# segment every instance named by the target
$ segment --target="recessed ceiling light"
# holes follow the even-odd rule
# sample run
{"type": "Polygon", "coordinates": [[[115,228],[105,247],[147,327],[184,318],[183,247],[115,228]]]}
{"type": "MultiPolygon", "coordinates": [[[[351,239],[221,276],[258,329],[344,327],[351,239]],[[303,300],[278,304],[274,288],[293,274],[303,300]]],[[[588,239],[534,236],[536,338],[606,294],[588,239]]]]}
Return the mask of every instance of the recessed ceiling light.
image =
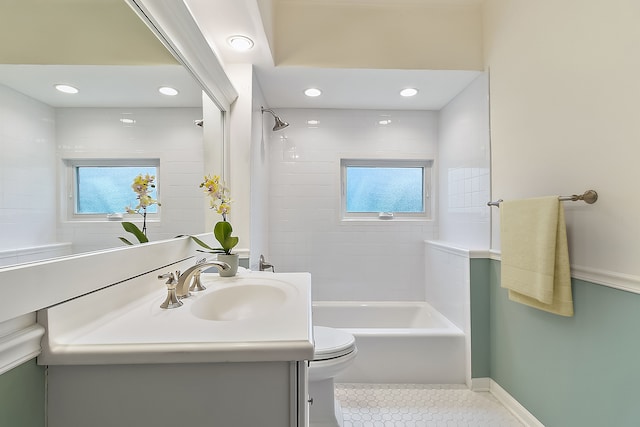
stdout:
{"type": "Polygon", "coordinates": [[[120,121],[124,124],[135,124],[136,122],[136,120],[131,118],[121,118],[120,121]]]}
{"type": "Polygon", "coordinates": [[[381,125],[387,125],[391,123],[391,119],[386,119],[384,120],[380,120],[378,123],[381,125]]]}
{"type": "Polygon", "coordinates": [[[415,96],[418,92],[418,90],[414,88],[406,88],[400,91],[400,95],[404,97],[410,97],[415,96]]]}
{"type": "Polygon", "coordinates": [[[75,94],[79,92],[80,91],[76,88],[72,86],[65,84],[57,84],[53,86],[58,90],[58,91],[69,94],[75,94]]]}
{"type": "Polygon", "coordinates": [[[319,89],[315,88],[309,88],[304,91],[304,94],[309,97],[316,97],[321,95],[322,93],[323,92],[319,89]]]}
{"type": "Polygon", "coordinates": [[[161,94],[169,96],[176,96],[179,92],[175,88],[164,86],[165,87],[160,87],[158,90],[161,94]]]}
{"type": "Polygon", "coordinates": [[[228,38],[227,41],[231,47],[235,50],[240,51],[246,51],[251,49],[254,45],[253,40],[248,37],[240,35],[235,35],[228,38]]]}
{"type": "Polygon", "coordinates": [[[309,125],[318,125],[319,123],[319,121],[317,120],[308,120],[307,123],[309,125]]]}

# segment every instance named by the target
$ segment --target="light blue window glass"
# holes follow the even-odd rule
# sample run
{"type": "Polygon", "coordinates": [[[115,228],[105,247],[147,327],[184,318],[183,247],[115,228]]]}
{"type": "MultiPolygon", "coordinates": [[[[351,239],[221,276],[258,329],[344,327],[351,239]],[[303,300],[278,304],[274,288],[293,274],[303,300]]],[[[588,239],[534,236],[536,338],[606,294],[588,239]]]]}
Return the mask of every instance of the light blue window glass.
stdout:
{"type": "Polygon", "coordinates": [[[382,212],[409,213],[421,213],[425,211],[424,167],[386,167],[346,166],[346,213],[382,212]]]}
{"type": "MultiPolygon", "coordinates": [[[[97,214],[120,213],[124,212],[127,206],[134,208],[138,205],[137,195],[131,188],[134,178],[140,174],[144,176],[147,174],[156,176],[155,187],[150,193],[151,198],[157,199],[158,180],[157,167],[149,166],[77,166],[75,170],[76,182],[76,214],[97,214]]],[[[147,213],[157,213],[157,205],[152,205],[147,208],[147,213]]]]}

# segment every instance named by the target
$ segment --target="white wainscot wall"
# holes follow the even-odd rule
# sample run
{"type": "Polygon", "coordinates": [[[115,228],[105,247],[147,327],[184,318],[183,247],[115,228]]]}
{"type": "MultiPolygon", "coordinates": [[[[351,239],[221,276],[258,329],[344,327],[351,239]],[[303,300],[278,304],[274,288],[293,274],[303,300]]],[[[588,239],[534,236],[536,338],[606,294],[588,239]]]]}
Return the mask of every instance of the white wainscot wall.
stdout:
{"type": "Polygon", "coordinates": [[[465,335],[465,376],[467,384],[471,386],[471,329],[470,306],[470,258],[489,258],[489,250],[471,250],[454,245],[449,242],[435,241],[425,241],[425,300],[462,330],[465,335]]]}
{"type": "Polygon", "coordinates": [[[72,246],[70,242],[65,243],[55,243],[35,246],[4,250],[0,250],[0,267],[31,262],[59,257],[69,255],[72,253],[72,246]]]}
{"type": "Polygon", "coordinates": [[[434,241],[426,241],[425,246],[425,299],[436,309],[461,329],[467,332],[470,298],[469,294],[470,274],[469,269],[470,265],[469,250],[456,247],[444,242],[434,241]]]}

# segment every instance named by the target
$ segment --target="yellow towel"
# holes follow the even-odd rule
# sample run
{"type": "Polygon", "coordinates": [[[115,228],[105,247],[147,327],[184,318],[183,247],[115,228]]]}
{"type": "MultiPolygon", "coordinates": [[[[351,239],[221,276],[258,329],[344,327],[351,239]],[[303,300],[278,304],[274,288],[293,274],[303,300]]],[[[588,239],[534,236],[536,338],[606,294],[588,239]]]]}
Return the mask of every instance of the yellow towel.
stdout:
{"type": "Polygon", "coordinates": [[[546,311],[565,316],[573,316],[573,305],[567,240],[563,206],[557,196],[501,202],[500,206],[501,222],[501,286],[510,290],[508,299],[546,311]]]}

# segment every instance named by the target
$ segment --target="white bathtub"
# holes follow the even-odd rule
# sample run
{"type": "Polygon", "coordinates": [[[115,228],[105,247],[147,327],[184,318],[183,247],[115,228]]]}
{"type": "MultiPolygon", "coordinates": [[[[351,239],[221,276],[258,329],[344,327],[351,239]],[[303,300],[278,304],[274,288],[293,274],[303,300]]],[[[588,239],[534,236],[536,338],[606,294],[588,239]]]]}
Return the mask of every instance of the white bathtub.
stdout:
{"type": "Polygon", "coordinates": [[[460,384],[465,382],[465,341],[464,332],[426,302],[347,302],[319,301],[313,303],[313,325],[341,328],[355,336],[358,353],[354,363],[336,379],[337,382],[376,383],[460,384]]]}

